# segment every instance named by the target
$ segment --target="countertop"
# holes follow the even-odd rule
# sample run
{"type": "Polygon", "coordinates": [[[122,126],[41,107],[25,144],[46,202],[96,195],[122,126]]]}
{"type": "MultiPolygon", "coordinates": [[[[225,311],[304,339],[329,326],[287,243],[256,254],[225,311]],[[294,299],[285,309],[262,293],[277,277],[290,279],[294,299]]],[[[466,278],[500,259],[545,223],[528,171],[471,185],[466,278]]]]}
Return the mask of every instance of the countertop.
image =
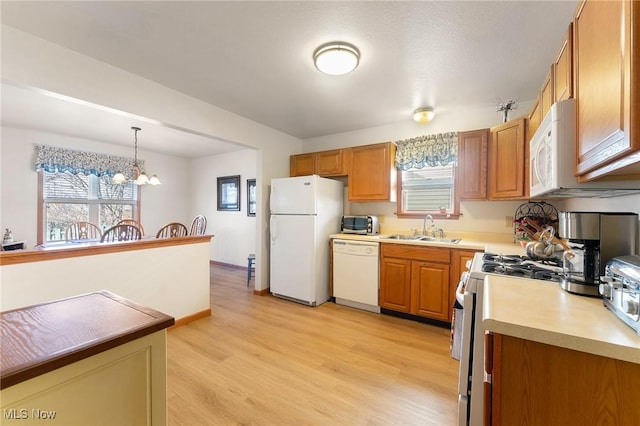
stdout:
{"type": "Polygon", "coordinates": [[[525,255],[524,249],[519,243],[500,241],[486,241],[462,237],[459,243],[454,243],[430,241],[406,240],[400,240],[387,238],[392,234],[384,234],[372,236],[353,234],[344,234],[340,233],[330,235],[330,238],[337,239],[341,239],[378,242],[396,244],[403,244],[421,246],[427,246],[449,248],[464,250],[473,250],[489,252],[499,254],[512,254],[525,255]]]}
{"type": "Polygon", "coordinates": [[[487,276],[485,279],[484,292],[483,328],[488,331],[602,356],[640,364],[640,336],[603,306],[602,299],[571,294],[561,289],[558,284],[545,281],[499,276],[487,276]]]}
{"type": "Polygon", "coordinates": [[[143,307],[107,291],[101,291],[0,313],[0,334],[2,341],[0,364],[0,390],[86,358],[168,327],[174,324],[174,318],[149,308],[143,307]]]}

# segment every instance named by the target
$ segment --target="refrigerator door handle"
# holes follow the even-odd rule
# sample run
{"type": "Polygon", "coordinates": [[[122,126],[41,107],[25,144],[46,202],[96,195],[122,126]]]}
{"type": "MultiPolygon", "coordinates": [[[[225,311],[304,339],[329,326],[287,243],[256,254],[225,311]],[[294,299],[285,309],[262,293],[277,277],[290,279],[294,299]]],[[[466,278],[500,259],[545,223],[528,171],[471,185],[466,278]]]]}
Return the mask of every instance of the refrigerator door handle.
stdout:
{"type": "Polygon", "coordinates": [[[276,239],[277,230],[277,226],[276,225],[277,221],[274,216],[271,216],[270,225],[270,233],[271,243],[274,244],[276,239]]]}
{"type": "Polygon", "coordinates": [[[275,186],[273,185],[271,185],[270,192],[270,196],[269,194],[270,200],[269,204],[270,208],[270,213],[273,213],[273,209],[275,197],[274,196],[275,186]]]}

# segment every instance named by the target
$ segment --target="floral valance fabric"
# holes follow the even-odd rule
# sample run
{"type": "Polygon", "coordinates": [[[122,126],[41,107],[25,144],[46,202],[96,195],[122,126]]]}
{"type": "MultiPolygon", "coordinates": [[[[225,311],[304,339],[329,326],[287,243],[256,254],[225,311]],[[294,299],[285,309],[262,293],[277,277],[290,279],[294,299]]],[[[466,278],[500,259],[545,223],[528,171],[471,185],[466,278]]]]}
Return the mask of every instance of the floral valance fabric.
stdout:
{"type": "Polygon", "coordinates": [[[412,168],[421,169],[427,167],[444,166],[457,161],[457,132],[449,132],[422,136],[395,142],[397,146],[395,164],[397,169],[402,170],[408,170],[412,168]]]}
{"type": "MultiPolygon", "coordinates": [[[[119,172],[127,173],[131,170],[134,162],[134,158],[129,158],[103,154],[73,150],[59,147],[40,145],[36,145],[36,160],[35,169],[38,170],[42,169],[49,172],[68,172],[72,174],[82,174],[86,175],[91,174],[99,176],[105,175],[112,176],[119,172]]],[[[145,163],[138,159],[138,164],[142,169],[145,163]]]]}

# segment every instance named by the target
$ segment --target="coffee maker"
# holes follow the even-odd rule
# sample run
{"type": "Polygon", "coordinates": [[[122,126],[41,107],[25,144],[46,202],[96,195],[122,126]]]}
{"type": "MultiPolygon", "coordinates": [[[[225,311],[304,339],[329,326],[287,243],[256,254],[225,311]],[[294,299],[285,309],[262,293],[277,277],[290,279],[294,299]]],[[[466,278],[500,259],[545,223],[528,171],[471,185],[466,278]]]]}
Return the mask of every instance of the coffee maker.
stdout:
{"type": "Polygon", "coordinates": [[[614,257],[637,253],[638,237],[638,213],[620,213],[580,212],[562,211],[559,215],[559,234],[561,238],[567,239],[571,250],[564,251],[563,258],[563,277],[559,283],[564,290],[577,294],[593,296],[599,296],[598,288],[600,281],[600,276],[604,275],[606,263],[614,257]]]}

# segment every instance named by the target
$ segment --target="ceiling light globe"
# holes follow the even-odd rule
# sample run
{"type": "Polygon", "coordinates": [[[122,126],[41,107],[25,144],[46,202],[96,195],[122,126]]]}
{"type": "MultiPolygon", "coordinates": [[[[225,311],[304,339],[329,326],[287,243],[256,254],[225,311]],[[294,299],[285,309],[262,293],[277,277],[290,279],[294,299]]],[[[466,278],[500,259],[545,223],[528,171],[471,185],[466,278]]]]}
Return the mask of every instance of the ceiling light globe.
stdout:
{"type": "Polygon", "coordinates": [[[157,175],[154,174],[149,180],[149,184],[154,185],[160,185],[161,183],[161,182],[157,176],[157,175]]]}
{"type": "Polygon", "coordinates": [[[417,123],[424,124],[429,122],[433,119],[435,114],[432,108],[428,107],[426,108],[420,108],[415,110],[413,114],[413,118],[417,123]]]}
{"type": "Polygon", "coordinates": [[[320,46],[314,53],[314,62],[317,69],[324,73],[332,75],[341,75],[346,74],[354,70],[358,66],[360,54],[356,47],[345,43],[340,42],[338,43],[330,43],[320,46]]]}

